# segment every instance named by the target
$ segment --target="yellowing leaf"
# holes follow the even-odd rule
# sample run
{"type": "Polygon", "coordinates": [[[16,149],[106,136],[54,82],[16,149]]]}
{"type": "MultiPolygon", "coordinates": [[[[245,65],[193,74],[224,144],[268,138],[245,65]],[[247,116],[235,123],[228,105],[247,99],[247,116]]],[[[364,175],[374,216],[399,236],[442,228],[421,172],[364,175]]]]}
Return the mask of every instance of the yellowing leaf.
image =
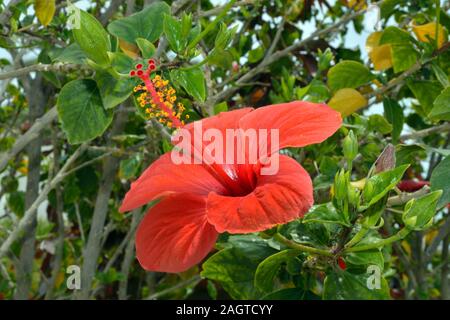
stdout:
{"type": "Polygon", "coordinates": [[[438,234],[439,229],[434,229],[436,230],[432,230],[426,233],[425,237],[425,241],[427,245],[430,245],[434,239],[438,234]]]}
{"type": "Polygon", "coordinates": [[[374,32],[367,38],[366,43],[366,50],[368,53],[370,59],[374,65],[374,69],[380,71],[388,69],[393,66],[392,57],[392,53],[390,44],[379,45],[380,39],[383,32],[374,32]]]}
{"type": "Polygon", "coordinates": [[[139,52],[140,52],[139,48],[135,45],[127,42],[121,39],[119,39],[119,45],[122,51],[128,56],[134,59],[137,59],[139,56],[139,52]]]}
{"type": "Polygon", "coordinates": [[[34,7],[36,14],[36,15],[38,19],[42,25],[46,26],[52,21],[55,11],[55,0],[36,0],[34,7]]]}
{"type": "Polygon", "coordinates": [[[342,3],[349,8],[353,8],[355,10],[360,10],[368,7],[365,0],[341,0],[342,3]]]}
{"type": "Polygon", "coordinates": [[[401,243],[401,245],[405,252],[408,256],[411,256],[411,247],[409,243],[405,240],[404,239],[401,243]]]}
{"type": "MultiPolygon", "coordinates": [[[[418,39],[420,41],[429,43],[430,39],[434,42],[436,38],[436,22],[430,22],[430,23],[418,26],[413,26],[413,31],[418,39]]],[[[442,25],[439,25],[438,30],[438,48],[442,47],[446,40],[446,36],[445,31],[442,25]]]]}
{"type": "Polygon", "coordinates": [[[337,91],[331,99],[328,104],[332,108],[340,112],[344,117],[350,115],[360,109],[367,105],[367,101],[357,90],[349,88],[345,88],[337,91]]]}
{"type": "Polygon", "coordinates": [[[352,181],[351,180],[350,185],[360,190],[363,190],[366,182],[366,178],[362,178],[364,179],[361,179],[357,181],[352,181]]]}

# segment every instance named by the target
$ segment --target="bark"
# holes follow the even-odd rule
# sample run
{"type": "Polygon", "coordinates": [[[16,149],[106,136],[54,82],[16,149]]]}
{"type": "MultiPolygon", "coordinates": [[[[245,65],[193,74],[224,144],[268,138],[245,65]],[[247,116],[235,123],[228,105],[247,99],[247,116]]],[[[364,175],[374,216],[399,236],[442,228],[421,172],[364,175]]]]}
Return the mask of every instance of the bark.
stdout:
{"type": "MultiPolygon", "coordinates": [[[[22,300],[28,299],[30,294],[31,278],[35,253],[35,236],[37,220],[35,213],[32,220],[25,230],[25,235],[23,239],[19,258],[20,262],[17,266],[16,276],[17,285],[15,295],[15,299],[22,300]]],[[[39,192],[40,173],[41,165],[41,156],[42,136],[40,135],[29,143],[26,149],[28,160],[28,169],[25,200],[25,208],[29,209],[38,196],[39,192]]],[[[44,90],[41,79],[41,77],[37,77],[33,82],[28,79],[24,79],[24,84],[27,83],[29,85],[24,85],[29,105],[29,122],[32,123],[43,114],[46,101],[44,90]]]]}
{"type": "MultiPolygon", "coordinates": [[[[100,254],[102,237],[108,210],[108,201],[111,195],[113,183],[119,167],[120,159],[110,156],[105,159],[102,169],[102,176],[99,189],[96,200],[88,238],[83,254],[83,262],[81,270],[81,290],[75,294],[75,298],[83,300],[88,299],[90,293],[93,280],[96,272],[98,259],[100,254]]],[[[114,122],[113,127],[110,132],[110,137],[118,134],[122,132],[125,126],[127,118],[127,113],[118,112],[114,122]]],[[[109,145],[112,144],[110,140],[109,145]]]]}

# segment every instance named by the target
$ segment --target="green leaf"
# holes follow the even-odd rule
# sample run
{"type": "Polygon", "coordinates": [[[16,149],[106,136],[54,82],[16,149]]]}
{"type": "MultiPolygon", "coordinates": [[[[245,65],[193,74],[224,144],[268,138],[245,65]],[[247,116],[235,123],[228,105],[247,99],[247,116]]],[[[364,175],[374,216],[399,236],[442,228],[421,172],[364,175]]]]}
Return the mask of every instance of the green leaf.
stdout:
{"type": "Polygon", "coordinates": [[[366,183],[364,187],[362,195],[363,195],[365,203],[369,206],[373,205],[386,195],[386,194],[398,184],[409,165],[403,165],[391,170],[382,172],[369,178],[366,183]]]}
{"type": "Polygon", "coordinates": [[[391,47],[394,72],[397,73],[405,71],[411,68],[417,61],[418,55],[414,48],[412,44],[404,45],[392,44],[391,47]]]}
{"type": "Polygon", "coordinates": [[[102,66],[109,65],[109,58],[107,52],[112,50],[109,36],[97,19],[85,11],[80,10],[80,29],[73,29],[73,35],[75,40],[86,55],[90,59],[102,66]]]}
{"type": "Polygon", "coordinates": [[[267,243],[253,236],[235,236],[232,243],[233,247],[222,250],[210,257],[203,265],[202,277],[220,282],[222,286],[233,299],[249,299],[258,297],[259,293],[254,286],[254,279],[255,271],[259,263],[265,258],[276,251],[268,247],[267,243]]]}
{"type": "Polygon", "coordinates": [[[393,58],[394,72],[398,73],[406,70],[416,63],[418,58],[418,54],[414,48],[412,42],[412,38],[409,33],[399,28],[391,26],[384,30],[379,43],[381,45],[386,44],[390,44],[393,58]]]}
{"type": "Polygon", "coordinates": [[[282,289],[274,292],[267,295],[262,298],[264,300],[303,300],[305,296],[305,292],[303,289],[297,288],[289,288],[287,289],[282,289]]]}
{"type": "Polygon", "coordinates": [[[438,203],[438,207],[441,207],[445,205],[450,202],[450,156],[448,156],[439,163],[434,169],[432,173],[430,182],[431,184],[431,190],[442,190],[443,192],[441,199],[438,203]]]}
{"type": "Polygon", "coordinates": [[[411,199],[405,206],[404,212],[402,217],[403,221],[408,228],[415,230],[422,230],[428,227],[432,222],[433,218],[436,213],[436,208],[438,201],[442,194],[442,190],[438,190],[425,195],[417,199],[411,199]]]}
{"type": "Polygon", "coordinates": [[[398,140],[403,129],[404,119],[403,110],[396,100],[388,98],[383,99],[384,114],[386,118],[392,125],[392,132],[391,134],[393,143],[396,144],[398,140]]]}
{"type": "Polygon", "coordinates": [[[137,176],[140,166],[141,162],[141,158],[139,154],[137,154],[127,159],[121,161],[120,164],[119,174],[120,178],[128,180],[137,176]]]}
{"type": "Polygon", "coordinates": [[[215,41],[215,46],[214,44],[215,49],[225,49],[231,42],[237,30],[237,26],[231,29],[228,29],[227,25],[221,22],[220,26],[219,31],[217,34],[215,41]]]}
{"type": "Polygon", "coordinates": [[[139,48],[141,52],[142,57],[146,59],[150,58],[155,54],[156,50],[156,49],[152,42],[148,41],[147,39],[141,38],[137,38],[136,41],[137,45],[139,48]]]}
{"type": "Polygon", "coordinates": [[[64,49],[55,59],[55,61],[77,64],[83,64],[84,60],[86,59],[86,55],[84,52],[77,43],[73,43],[64,49]]]}
{"type": "Polygon", "coordinates": [[[416,144],[408,145],[402,144],[398,144],[396,147],[396,161],[397,165],[409,164],[415,162],[417,157],[422,153],[424,154],[425,149],[423,146],[416,144]]]}
{"type": "Polygon", "coordinates": [[[375,114],[369,116],[369,130],[372,130],[380,132],[382,134],[387,134],[393,131],[393,126],[389,123],[387,119],[381,115],[377,114],[375,114]]]}
{"type": "Polygon", "coordinates": [[[105,109],[109,109],[113,108],[124,101],[130,96],[135,85],[135,80],[132,78],[121,79],[117,79],[107,72],[98,70],[96,73],[95,78],[102,99],[103,105],[105,109]]]}
{"type": "Polygon", "coordinates": [[[220,112],[224,112],[228,111],[228,106],[226,101],[222,102],[214,106],[214,114],[219,114],[220,112]]]}
{"type": "Polygon", "coordinates": [[[385,28],[381,36],[379,44],[381,45],[384,44],[410,44],[412,38],[409,33],[399,28],[394,26],[390,26],[390,27],[385,28]]]}
{"type": "Polygon", "coordinates": [[[433,108],[431,110],[429,114],[429,117],[436,120],[450,120],[450,87],[444,89],[441,93],[435,100],[433,104],[433,108]]]}
{"type": "Polygon", "coordinates": [[[23,217],[25,210],[25,193],[22,191],[15,191],[10,193],[9,193],[7,197],[7,204],[10,210],[14,213],[19,217],[23,217]]]}
{"type": "Polygon", "coordinates": [[[130,70],[134,69],[134,67],[136,63],[137,62],[125,54],[121,52],[110,52],[109,55],[111,62],[111,66],[114,71],[118,73],[128,77],[129,73],[130,70]]]}
{"type": "Polygon", "coordinates": [[[183,35],[183,27],[182,22],[178,20],[170,15],[166,14],[164,17],[164,22],[163,27],[164,33],[171,48],[174,52],[179,53],[185,49],[187,45],[187,39],[188,41],[187,35],[183,35]]]}
{"type": "Polygon", "coordinates": [[[430,113],[433,108],[433,104],[436,99],[440,94],[443,89],[439,82],[435,81],[421,80],[416,80],[414,81],[408,81],[408,86],[414,95],[421,105],[426,115],[430,113]]]}
{"type": "Polygon", "coordinates": [[[299,250],[292,249],[288,249],[277,253],[267,258],[260,263],[257,267],[254,280],[255,286],[263,292],[269,293],[269,292],[273,291],[275,278],[282,264],[293,258],[294,258],[300,254],[299,250]]]}
{"type": "Polygon", "coordinates": [[[84,79],[82,80],[75,80],[68,83],[62,88],[57,101],[57,108],[63,131],[66,133],[69,143],[76,144],[91,140],[103,133],[112,121],[113,114],[104,109],[99,91],[95,80],[84,79]]]}
{"type": "Polygon", "coordinates": [[[251,63],[255,63],[262,59],[264,57],[265,51],[264,47],[260,46],[260,47],[250,50],[248,54],[248,62],[251,63]]]}
{"type": "Polygon", "coordinates": [[[327,203],[325,204],[315,205],[305,216],[303,220],[304,223],[316,222],[317,223],[327,223],[338,224],[348,226],[348,225],[345,221],[343,216],[339,214],[331,203],[327,203]]]}
{"type": "Polygon", "coordinates": [[[134,44],[138,38],[143,38],[151,42],[156,41],[161,36],[163,29],[163,20],[162,18],[164,14],[170,14],[170,7],[164,2],[156,2],[146,7],[141,11],[133,15],[111,22],[107,28],[111,34],[128,42],[134,44]]]}
{"type": "Polygon", "coordinates": [[[206,92],[205,79],[202,71],[199,67],[187,70],[178,69],[171,71],[171,76],[172,80],[179,84],[179,85],[185,89],[188,94],[192,96],[195,100],[199,101],[204,102],[206,98],[206,92]]]}
{"type": "Polygon", "coordinates": [[[438,64],[434,62],[431,65],[432,68],[436,77],[443,87],[446,88],[450,86],[450,83],[448,75],[440,68],[438,64]]]}
{"type": "Polygon", "coordinates": [[[366,267],[370,265],[374,265],[378,266],[380,270],[383,270],[384,266],[384,259],[383,254],[381,251],[377,250],[370,250],[368,251],[352,252],[345,256],[345,261],[349,264],[351,264],[357,266],[362,266],[366,267]]]}
{"type": "Polygon", "coordinates": [[[380,289],[369,289],[370,274],[352,274],[348,272],[339,272],[328,274],[324,282],[323,299],[328,300],[383,300],[390,299],[389,287],[387,282],[384,278],[380,277],[380,289]]]}
{"type": "Polygon", "coordinates": [[[362,64],[358,62],[348,60],[350,61],[342,61],[337,64],[330,69],[328,73],[328,85],[333,92],[345,88],[356,88],[368,83],[376,77],[371,73],[369,69],[362,64]]]}

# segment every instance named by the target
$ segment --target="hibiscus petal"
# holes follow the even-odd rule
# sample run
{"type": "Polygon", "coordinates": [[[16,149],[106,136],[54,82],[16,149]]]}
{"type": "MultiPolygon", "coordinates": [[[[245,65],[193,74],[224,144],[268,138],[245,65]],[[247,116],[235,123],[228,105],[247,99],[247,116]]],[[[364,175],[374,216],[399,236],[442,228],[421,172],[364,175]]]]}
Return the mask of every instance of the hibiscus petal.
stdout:
{"type": "Polygon", "coordinates": [[[260,231],[270,228],[276,225],[289,222],[303,216],[313,204],[313,195],[312,182],[310,177],[300,164],[293,159],[289,157],[281,155],[279,159],[279,169],[277,175],[266,175],[259,176],[255,190],[246,196],[238,197],[233,197],[223,196],[213,192],[208,195],[207,206],[207,213],[208,221],[213,225],[219,233],[225,232],[234,233],[248,233],[260,231]]]}
{"type": "Polygon", "coordinates": [[[136,254],[141,266],[148,271],[169,272],[175,273],[184,271],[198,263],[211,251],[217,239],[218,234],[213,226],[207,222],[205,209],[206,205],[206,198],[200,196],[189,194],[177,194],[166,197],[149,210],[138,228],[136,236],[136,254]]]}
{"type": "MultiPolygon", "coordinates": [[[[244,116],[255,109],[248,107],[250,108],[241,108],[226,112],[222,112],[214,116],[210,117],[200,120],[198,120],[202,122],[202,126],[203,130],[210,129],[210,128],[217,129],[223,131],[227,129],[232,129],[237,128],[239,124],[239,120],[244,116]]],[[[194,125],[195,121],[184,126],[183,128],[189,130],[193,130],[194,125]]]]}
{"type": "MultiPolygon", "coordinates": [[[[300,147],[316,143],[320,143],[337,131],[341,125],[342,121],[340,113],[323,104],[319,104],[301,101],[295,101],[289,103],[273,105],[259,108],[243,117],[240,121],[240,127],[245,130],[250,129],[279,129],[279,148],[275,148],[270,152],[271,148],[267,149],[270,154],[286,147],[300,147]]],[[[260,146],[265,148],[267,146],[260,146]]]]}
{"type": "Polygon", "coordinates": [[[119,210],[122,212],[129,211],[144,205],[157,198],[167,194],[179,192],[185,192],[202,195],[206,195],[213,190],[219,193],[226,193],[225,189],[202,165],[194,164],[176,164],[171,161],[171,153],[169,152],[160,157],[159,159],[152,163],[136,181],[132,183],[119,210]]]}

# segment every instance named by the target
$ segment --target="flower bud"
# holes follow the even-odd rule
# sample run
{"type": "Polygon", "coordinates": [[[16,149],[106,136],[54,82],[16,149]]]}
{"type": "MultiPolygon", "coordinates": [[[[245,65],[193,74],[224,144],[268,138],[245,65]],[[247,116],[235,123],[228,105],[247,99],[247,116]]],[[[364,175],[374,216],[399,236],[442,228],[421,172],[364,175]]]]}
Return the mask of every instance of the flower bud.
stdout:
{"type": "Polygon", "coordinates": [[[436,209],[437,203],[442,194],[442,190],[438,190],[430,193],[421,197],[417,199],[411,199],[405,206],[404,212],[402,218],[404,223],[406,227],[412,230],[423,230],[427,228],[432,225],[433,218],[436,213],[436,209]]]}
{"type": "Polygon", "coordinates": [[[334,186],[335,198],[338,200],[342,200],[346,198],[346,196],[348,189],[348,176],[342,168],[336,175],[335,178],[334,186]]]}
{"type": "Polygon", "coordinates": [[[322,52],[320,49],[319,52],[318,65],[319,71],[323,71],[328,69],[330,67],[331,61],[332,61],[334,57],[333,54],[329,48],[328,48],[324,51],[326,52],[322,52]]]}
{"type": "Polygon", "coordinates": [[[358,143],[357,139],[352,130],[350,130],[348,134],[345,138],[343,142],[343,149],[344,157],[345,157],[347,161],[352,161],[356,156],[358,152],[358,143]]]}
{"type": "Polygon", "coordinates": [[[357,207],[359,203],[360,192],[353,186],[349,184],[348,187],[348,193],[347,191],[348,200],[349,204],[350,204],[355,207],[357,207]]]}

